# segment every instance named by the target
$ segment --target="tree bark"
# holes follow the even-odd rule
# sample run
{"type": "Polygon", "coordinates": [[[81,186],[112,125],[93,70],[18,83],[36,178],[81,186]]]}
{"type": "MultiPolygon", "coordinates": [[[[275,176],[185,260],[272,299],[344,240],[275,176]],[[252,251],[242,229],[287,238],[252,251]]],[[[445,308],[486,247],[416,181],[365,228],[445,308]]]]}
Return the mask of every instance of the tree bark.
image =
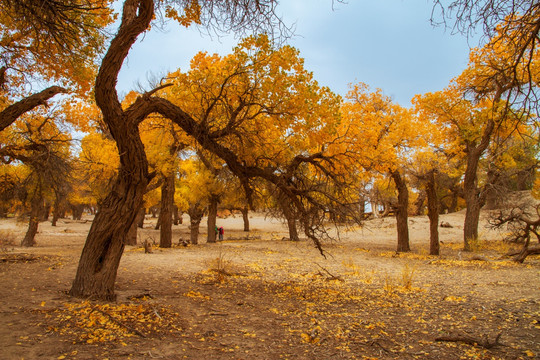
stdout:
{"type": "Polygon", "coordinates": [[[128,234],[135,220],[138,210],[142,205],[144,192],[149,181],[146,157],[143,144],[138,133],[138,128],[134,127],[129,131],[124,131],[125,136],[118,141],[121,164],[118,177],[110,193],[101,204],[90,229],[79,263],[76,276],[69,294],[78,297],[91,297],[110,301],[115,299],[114,288],[118,268],[128,234]]]}
{"type": "Polygon", "coordinates": [[[250,230],[249,218],[248,213],[249,211],[247,206],[241,208],[242,217],[243,217],[244,228],[244,232],[249,232],[250,230]]]}
{"type": "Polygon", "coordinates": [[[124,111],[118,97],[116,89],[116,82],[123,62],[138,36],[147,29],[154,14],[154,4],[152,0],[124,0],[121,25],[102,61],[96,80],[95,89],[95,100],[103,115],[103,119],[116,143],[120,157],[119,172],[111,191],[103,201],[90,229],[79,263],[76,275],[70,291],[71,296],[109,300],[115,300],[114,287],[118,268],[125,244],[126,237],[142,204],[145,190],[151,178],[148,172],[148,163],[137,125],[147,116],[142,112],[137,102],[124,111]]]}
{"type": "Polygon", "coordinates": [[[395,182],[396,188],[398,192],[398,204],[396,208],[397,232],[398,237],[397,252],[406,252],[410,251],[409,239],[408,222],[408,189],[406,184],[398,170],[396,170],[391,172],[391,176],[395,182]]]}
{"type": "Polygon", "coordinates": [[[466,211],[464,225],[464,251],[472,251],[472,242],[478,238],[478,227],[481,208],[483,204],[483,197],[477,186],[477,172],[479,160],[483,151],[481,153],[478,148],[472,148],[467,153],[467,163],[464,180],[464,195],[466,203],[466,211]]]}
{"type": "Polygon", "coordinates": [[[48,100],[57,94],[67,92],[67,90],[58,86],[52,86],[40,92],[27,97],[7,107],[2,111],[0,113],[0,131],[1,131],[13,123],[23,114],[41,105],[46,105],[46,101],[48,100]]]}
{"type": "Polygon", "coordinates": [[[413,214],[417,216],[424,215],[424,209],[425,205],[424,205],[426,198],[427,194],[423,191],[420,191],[420,192],[417,199],[414,204],[415,209],[413,214]]]}
{"type": "Polygon", "coordinates": [[[141,207],[137,215],[137,226],[140,228],[144,228],[144,224],[146,209],[143,207],[141,207]]]}
{"type": "Polygon", "coordinates": [[[208,213],[207,222],[207,243],[216,243],[217,239],[216,238],[216,230],[215,232],[217,221],[216,222],[219,200],[219,196],[215,195],[211,195],[209,199],[208,213]]]}
{"type": "Polygon", "coordinates": [[[138,231],[137,227],[137,223],[135,220],[132,225],[130,227],[126,237],[126,242],[125,240],[126,245],[130,245],[133,246],[137,245],[137,231],[138,231]]]}
{"type": "Polygon", "coordinates": [[[182,224],[182,219],[179,213],[179,210],[177,206],[175,205],[173,205],[173,225],[177,225],[182,224]]]}
{"type": "MultiPolygon", "coordinates": [[[[162,216],[161,210],[158,215],[156,224],[154,228],[155,230],[159,230],[161,226],[161,222],[162,216]]],[[[160,205],[160,210],[161,208],[161,203],[160,205]]]]}
{"type": "Polygon", "coordinates": [[[202,212],[187,212],[190,217],[190,240],[191,244],[197,245],[198,244],[198,240],[200,224],[203,214],[202,212]]]}
{"type": "Polygon", "coordinates": [[[293,210],[290,205],[291,204],[286,203],[286,201],[282,201],[282,208],[285,218],[286,219],[289,232],[289,239],[292,241],[299,241],[299,237],[297,227],[297,220],[293,210]]]}
{"type": "Polygon", "coordinates": [[[438,228],[439,214],[439,207],[436,189],[435,174],[432,170],[427,176],[426,192],[427,198],[428,212],[428,216],[430,224],[430,255],[440,255],[440,248],[438,228]]]}
{"type": "Polygon", "coordinates": [[[175,176],[174,172],[167,176],[161,188],[161,200],[160,223],[161,227],[160,232],[160,248],[170,248],[172,245],[172,221],[173,209],[175,186],[175,176]]]}
{"type": "Polygon", "coordinates": [[[31,203],[31,209],[28,229],[22,242],[20,246],[28,247],[32,247],[36,244],[35,239],[35,235],[37,234],[40,218],[42,216],[43,208],[43,202],[41,189],[41,185],[38,185],[39,189],[37,189],[33,196],[31,203]]]}

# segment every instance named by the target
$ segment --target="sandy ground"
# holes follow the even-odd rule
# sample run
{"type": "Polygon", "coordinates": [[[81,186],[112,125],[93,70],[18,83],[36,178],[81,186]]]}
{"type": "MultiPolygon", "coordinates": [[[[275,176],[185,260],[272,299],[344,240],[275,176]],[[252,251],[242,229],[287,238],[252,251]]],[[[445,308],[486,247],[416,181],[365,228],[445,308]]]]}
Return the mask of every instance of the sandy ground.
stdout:
{"type": "MultiPolygon", "coordinates": [[[[176,244],[189,236],[188,221],[174,227],[174,247],[170,249],[153,248],[153,254],[145,254],[141,246],[127,247],[121,262],[117,282],[117,303],[106,304],[71,298],[67,295],[92,218],[88,216],[81,221],[62,219],[55,228],[48,222],[41,223],[36,246],[32,248],[17,247],[26,232],[26,224],[10,219],[0,219],[0,237],[14,241],[14,245],[3,245],[0,269],[3,288],[0,298],[0,359],[13,359],[286,359],[519,359],[540,358],[540,258],[531,256],[521,265],[500,257],[511,248],[501,241],[504,234],[487,228],[485,217],[480,228],[481,241],[474,253],[462,253],[463,212],[440,216],[453,228],[439,228],[443,254],[439,257],[428,256],[428,221],[426,216],[409,218],[412,253],[395,255],[396,239],[395,219],[391,218],[371,220],[365,226],[339,230],[339,240],[325,244],[325,258],[308,241],[294,242],[280,240],[288,235],[282,223],[258,213],[250,216],[251,231],[245,234],[241,216],[218,219],[218,226],[225,227],[225,241],[214,244],[205,244],[205,229],[201,225],[200,245],[184,247],[176,244]]],[[[144,229],[139,230],[139,244],[146,239],[159,243],[159,231],[154,230],[155,219],[147,218],[144,229]]]]}

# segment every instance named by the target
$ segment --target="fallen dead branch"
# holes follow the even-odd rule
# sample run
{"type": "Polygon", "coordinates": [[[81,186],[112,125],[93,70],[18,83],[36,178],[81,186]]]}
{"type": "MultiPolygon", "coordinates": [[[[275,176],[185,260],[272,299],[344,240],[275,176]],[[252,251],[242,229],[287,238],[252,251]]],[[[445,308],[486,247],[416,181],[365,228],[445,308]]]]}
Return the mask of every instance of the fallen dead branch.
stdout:
{"type": "MultiPolygon", "coordinates": [[[[332,281],[335,280],[337,281],[344,282],[344,278],[343,280],[341,277],[334,275],[331,273],[325,268],[318,264],[316,264],[319,268],[325,272],[330,277],[328,277],[324,280],[328,281],[332,281]]],[[[323,274],[319,272],[320,276],[324,276],[323,274]]]]}
{"type": "Polygon", "coordinates": [[[96,306],[94,306],[92,311],[97,311],[107,317],[116,324],[126,329],[130,332],[144,338],[147,336],[138,330],[133,328],[117,319],[107,312],[100,309],[96,306]]]}
{"type": "Polygon", "coordinates": [[[505,346],[500,342],[500,338],[503,333],[499,333],[496,337],[493,342],[490,342],[487,335],[482,339],[476,338],[471,336],[465,335],[444,336],[436,338],[435,341],[444,342],[460,342],[474,346],[478,346],[482,347],[486,349],[490,349],[496,346],[505,346]]]}

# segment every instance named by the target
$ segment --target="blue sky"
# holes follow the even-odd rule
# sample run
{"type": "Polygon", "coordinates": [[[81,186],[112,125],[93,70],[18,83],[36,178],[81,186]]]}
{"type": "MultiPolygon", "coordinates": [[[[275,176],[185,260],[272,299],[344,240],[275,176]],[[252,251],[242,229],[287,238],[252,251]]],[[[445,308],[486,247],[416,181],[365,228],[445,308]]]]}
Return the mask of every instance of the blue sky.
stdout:
{"type": "MultiPolygon", "coordinates": [[[[295,24],[295,37],[288,42],[299,49],[308,70],[312,71],[320,84],[330,87],[336,93],[346,95],[349,83],[364,82],[375,88],[380,88],[402,106],[409,106],[414,95],[443,89],[452,78],[460,74],[466,68],[470,46],[465,36],[455,35],[441,27],[433,27],[430,22],[432,2],[425,0],[386,0],[382,1],[350,0],[346,5],[329,0],[282,0],[277,10],[286,24],[295,24]]],[[[199,51],[226,55],[238,41],[231,35],[219,39],[201,35],[197,29],[184,29],[170,23],[165,30],[154,29],[139,39],[132,49],[119,76],[118,88],[121,94],[136,88],[138,83],[148,89],[148,78],[160,77],[179,68],[187,71],[190,59],[199,51]]]]}

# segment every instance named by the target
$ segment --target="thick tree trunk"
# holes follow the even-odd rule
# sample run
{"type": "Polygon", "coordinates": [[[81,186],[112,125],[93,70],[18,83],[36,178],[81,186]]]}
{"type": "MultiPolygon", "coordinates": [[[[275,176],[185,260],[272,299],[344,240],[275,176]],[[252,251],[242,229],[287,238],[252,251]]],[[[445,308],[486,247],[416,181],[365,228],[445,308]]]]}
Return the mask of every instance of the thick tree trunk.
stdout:
{"type": "Polygon", "coordinates": [[[413,214],[417,216],[424,215],[425,202],[427,194],[423,191],[421,191],[417,199],[414,204],[415,209],[413,214]]]}
{"type": "Polygon", "coordinates": [[[40,221],[46,221],[48,220],[51,209],[51,207],[50,203],[46,202],[42,207],[40,217],[40,221]]]}
{"type": "Polygon", "coordinates": [[[191,244],[197,245],[198,244],[198,240],[200,224],[202,217],[191,217],[190,215],[190,240],[191,244]]]}
{"type": "Polygon", "coordinates": [[[398,170],[394,170],[391,174],[396,186],[398,193],[398,204],[396,208],[397,232],[398,237],[397,252],[406,252],[410,251],[409,239],[408,222],[408,190],[407,186],[405,182],[402,178],[398,170]]]}
{"type": "Polygon", "coordinates": [[[160,248],[170,248],[172,245],[172,221],[173,209],[175,186],[175,175],[173,172],[171,175],[167,176],[161,188],[161,206],[160,217],[161,221],[160,240],[160,248]]]}
{"type": "Polygon", "coordinates": [[[128,245],[134,246],[137,245],[137,231],[138,231],[137,227],[137,223],[135,220],[130,227],[128,232],[126,238],[125,244],[128,245]]]}
{"type": "Polygon", "coordinates": [[[76,275],[70,291],[71,296],[88,297],[109,300],[115,299],[114,288],[118,268],[125,244],[126,237],[142,204],[145,191],[150,179],[147,160],[137,125],[148,115],[138,101],[131,105],[127,112],[123,110],[116,89],[117,78],[123,63],[138,36],[147,29],[154,14],[154,4],[152,0],[124,0],[121,24],[117,33],[110,43],[108,50],[103,59],[95,82],[95,100],[103,115],[103,119],[116,143],[120,157],[119,172],[111,191],[101,204],[90,229],[79,263],[76,275]]]}
{"type": "Polygon", "coordinates": [[[55,200],[54,208],[53,209],[52,226],[57,226],[57,222],[59,218],[61,218],[64,206],[62,201],[60,199],[58,195],[55,200]]]}
{"type": "Polygon", "coordinates": [[[244,232],[249,232],[250,230],[249,218],[248,213],[249,211],[247,206],[241,208],[242,217],[243,217],[244,228],[244,232]]]}
{"type": "Polygon", "coordinates": [[[31,202],[31,209],[28,229],[22,242],[21,246],[29,247],[33,247],[35,244],[35,235],[37,234],[40,218],[42,216],[43,208],[43,201],[41,193],[41,189],[38,189],[34,195],[31,202]]]}
{"type": "Polygon", "coordinates": [[[159,215],[158,215],[156,224],[154,229],[157,230],[159,230],[161,226],[161,222],[162,216],[161,212],[159,212],[159,215]]]}
{"type": "Polygon", "coordinates": [[[141,207],[137,215],[137,226],[140,228],[144,228],[144,224],[146,209],[143,207],[141,207]]]}
{"type": "Polygon", "coordinates": [[[149,181],[147,160],[137,127],[122,131],[123,137],[117,136],[121,164],[118,177],[111,191],[102,203],[91,226],[79,263],[76,276],[70,291],[71,296],[109,300],[115,300],[114,287],[118,268],[127,236],[141,206],[146,187],[149,181]]]}
{"type": "Polygon", "coordinates": [[[72,216],[73,220],[81,220],[84,209],[84,205],[71,205],[72,216]]]}
{"type": "Polygon", "coordinates": [[[466,203],[466,211],[464,225],[464,251],[472,251],[472,242],[478,238],[478,227],[480,215],[480,211],[483,204],[483,199],[477,186],[477,169],[481,153],[475,149],[474,149],[467,152],[467,165],[464,178],[464,195],[466,203]]]}
{"type": "MultiPolygon", "coordinates": [[[[175,205],[173,205],[173,225],[177,225],[182,224],[182,219],[179,213],[179,210],[177,206],[175,205]]],[[[174,202],[174,199],[173,200],[174,202]]]]}
{"type": "Polygon", "coordinates": [[[428,210],[428,216],[430,224],[430,255],[440,255],[440,248],[438,228],[439,214],[439,207],[436,189],[435,175],[433,170],[428,175],[426,190],[428,210]]]}
{"type": "Polygon", "coordinates": [[[209,199],[208,213],[207,224],[207,243],[216,243],[217,239],[216,238],[216,223],[217,213],[219,201],[219,197],[215,195],[211,195],[209,199]]]}

